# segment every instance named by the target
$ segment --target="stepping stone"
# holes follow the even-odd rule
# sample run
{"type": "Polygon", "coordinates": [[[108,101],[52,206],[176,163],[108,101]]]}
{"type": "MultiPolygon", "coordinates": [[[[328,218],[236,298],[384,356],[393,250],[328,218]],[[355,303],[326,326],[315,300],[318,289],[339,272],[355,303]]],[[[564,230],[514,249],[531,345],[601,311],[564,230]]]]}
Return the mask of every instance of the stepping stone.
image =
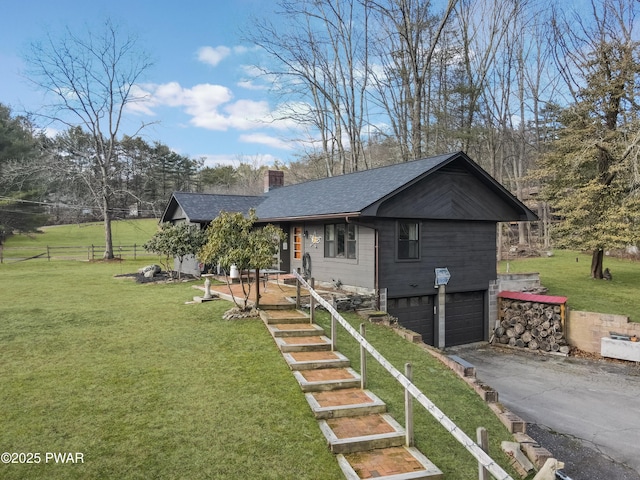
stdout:
{"type": "Polygon", "coordinates": [[[338,390],[306,393],[305,396],[314,414],[317,419],[323,419],[352,416],[367,415],[386,412],[386,404],[370,390],[355,389],[342,389],[338,390]]]}
{"type": "Polygon", "coordinates": [[[437,480],[445,478],[442,473],[430,460],[414,447],[393,447],[336,456],[338,462],[347,480],[357,480],[373,478],[380,480],[411,480],[426,479],[437,480]]]}
{"type": "Polygon", "coordinates": [[[294,337],[305,336],[324,335],[324,329],[316,324],[304,323],[280,323],[276,324],[268,324],[267,327],[273,337],[294,337]]]}
{"type": "Polygon", "coordinates": [[[341,417],[324,420],[320,420],[319,425],[321,430],[328,442],[332,453],[351,453],[383,448],[401,446],[405,441],[405,430],[389,414],[374,414],[369,415],[350,417],[341,417]]]}
{"type": "Polygon", "coordinates": [[[361,384],[361,376],[351,368],[324,368],[322,369],[314,369],[299,371],[294,371],[294,376],[304,392],[334,390],[346,388],[358,388],[361,384]]]}
{"type": "Polygon", "coordinates": [[[345,356],[339,352],[333,351],[321,351],[319,352],[298,352],[284,353],[283,356],[290,368],[295,371],[299,371],[312,369],[341,368],[345,368],[350,366],[350,360],[345,356]]]}
{"type": "Polygon", "coordinates": [[[276,337],[275,340],[282,353],[297,352],[324,351],[332,350],[331,340],[325,336],[321,335],[316,336],[296,337],[276,337]]]}
{"type": "Polygon", "coordinates": [[[290,310],[260,310],[260,316],[266,324],[302,323],[310,323],[309,315],[301,311],[288,309],[290,310]]]}

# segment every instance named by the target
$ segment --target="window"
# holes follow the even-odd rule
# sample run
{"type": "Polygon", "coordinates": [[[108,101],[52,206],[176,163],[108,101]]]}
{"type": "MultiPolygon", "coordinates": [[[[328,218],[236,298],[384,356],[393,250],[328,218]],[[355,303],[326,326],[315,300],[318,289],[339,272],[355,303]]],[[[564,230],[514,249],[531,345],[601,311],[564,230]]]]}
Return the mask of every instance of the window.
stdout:
{"type": "Polygon", "coordinates": [[[403,260],[408,259],[418,259],[420,250],[419,247],[419,224],[416,222],[400,221],[398,224],[398,247],[397,245],[398,258],[403,260]]]}
{"type": "Polygon", "coordinates": [[[294,259],[302,259],[302,227],[294,227],[293,234],[293,255],[294,259]]]}
{"type": "Polygon", "coordinates": [[[343,258],[356,259],[356,232],[355,225],[349,224],[330,224],[325,226],[325,238],[324,242],[325,248],[325,257],[334,258],[343,258]]]}

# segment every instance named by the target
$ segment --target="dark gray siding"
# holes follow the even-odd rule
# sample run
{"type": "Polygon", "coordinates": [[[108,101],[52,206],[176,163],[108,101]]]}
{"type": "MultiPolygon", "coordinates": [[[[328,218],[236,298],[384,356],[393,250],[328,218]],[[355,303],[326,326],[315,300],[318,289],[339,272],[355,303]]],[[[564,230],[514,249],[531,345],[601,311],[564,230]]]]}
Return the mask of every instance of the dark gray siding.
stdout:
{"type": "Polygon", "coordinates": [[[396,220],[377,220],[379,232],[379,288],[387,288],[389,298],[407,297],[436,294],[435,283],[435,268],[447,268],[452,276],[446,289],[449,293],[484,290],[488,288],[490,281],[496,279],[496,225],[490,222],[420,221],[420,259],[413,261],[401,261],[396,259],[396,220]]]}
{"type": "Polygon", "coordinates": [[[519,217],[518,213],[514,206],[504,200],[504,196],[497,192],[494,185],[486,182],[484,178],[476,176],[462,164],[453,164],[442,168],[379,204],[376,212],[364,212],[368,214],[374,214],[380,217],[397,218],[418,218],[458,220],[506,221],[519,217]]]}

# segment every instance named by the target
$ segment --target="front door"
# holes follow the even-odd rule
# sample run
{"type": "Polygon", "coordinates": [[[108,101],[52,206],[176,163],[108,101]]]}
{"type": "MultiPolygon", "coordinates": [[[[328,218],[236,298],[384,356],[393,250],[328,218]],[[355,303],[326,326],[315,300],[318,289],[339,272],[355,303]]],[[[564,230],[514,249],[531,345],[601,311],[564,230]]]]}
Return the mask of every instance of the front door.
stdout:
{"type": "Polygon", "coordinates": [[[293,270],[302,269],[303,247],[303,226],[294,226],[291,230],[291,269],[293,270]]]}

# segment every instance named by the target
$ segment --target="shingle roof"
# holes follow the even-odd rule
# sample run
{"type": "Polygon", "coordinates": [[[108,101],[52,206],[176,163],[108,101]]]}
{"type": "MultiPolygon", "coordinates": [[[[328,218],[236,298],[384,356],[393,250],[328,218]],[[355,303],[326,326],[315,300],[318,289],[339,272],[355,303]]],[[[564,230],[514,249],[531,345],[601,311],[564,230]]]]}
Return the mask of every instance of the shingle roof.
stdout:
{"type": "Polygon", "coordinates": [[[370,205],[406,186],[428,172],[459,155],[459,153],[436,156],[414,161],[377,168],[278,188],[266,194],[266,198],[256,209],[257,216],[262,220],[285,218],[294,218],[360,212],[370,205]]]}
{"type": "MultiPolygon", "coordinates": [[[[256,196],[225,195],[215,194],[201,194],[195,193],[173,192],[173,198],[184,211],[191,222],[209,222],[220,214],[221,211],[234,212],[248,212],[251,208],[255,208],[258,204],[264,200],[264,197],[256,196]]],[[[167,208],[171,208],[171,203],[167,208]]]]}
{"type": "Polygon", "coordinates": [[[185,193],[178,192],[174,194],[163,216],[163,221],[169,220],[179,204],[190,221],[206,223],[218,216],[221,211],[238,212],[246,213],[254,207],[260,222],[318,217],[339,216],[349,214],[375,214],[376,205],[455,160],[459,159],[467,164],[469,168],[475,171],[476,176],[505,200],[532,219],[536,216],[524,205],[462,152],[456,152],[398,164],[277,188],[261,196],[247,196],[185,193]]]}

